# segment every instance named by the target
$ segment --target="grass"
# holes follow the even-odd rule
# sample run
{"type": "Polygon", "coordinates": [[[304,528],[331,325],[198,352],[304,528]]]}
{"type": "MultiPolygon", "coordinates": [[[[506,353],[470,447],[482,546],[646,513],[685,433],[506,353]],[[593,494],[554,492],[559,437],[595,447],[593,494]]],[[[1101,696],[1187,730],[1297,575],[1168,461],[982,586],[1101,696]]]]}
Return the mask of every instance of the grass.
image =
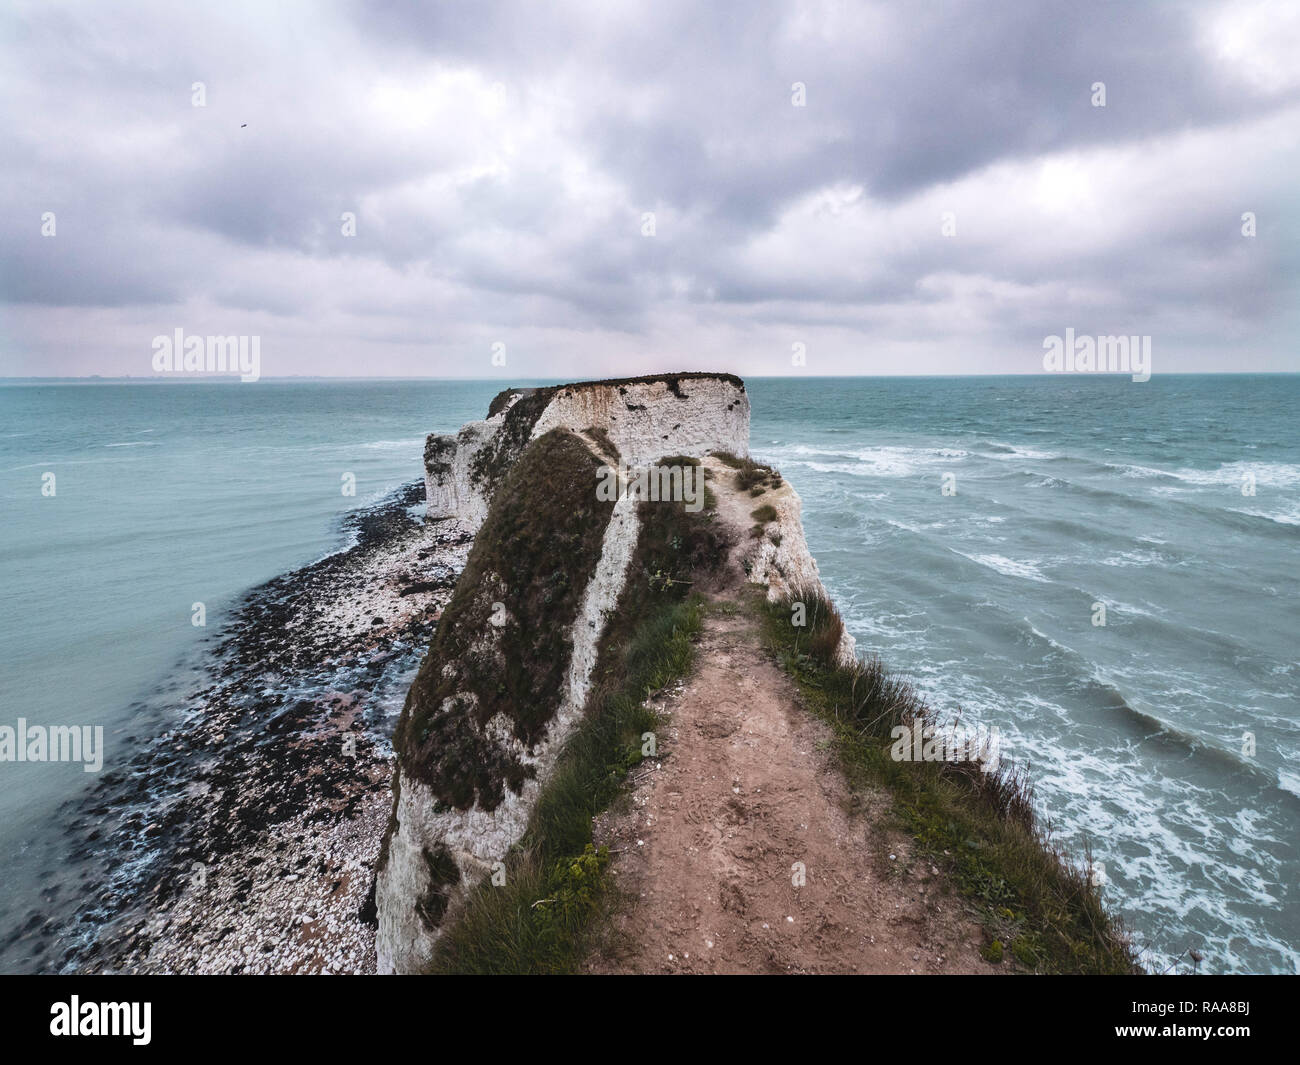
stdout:
{"type": "Polygon", "coordinates": [[[628,771],[642,761],[643,735],[660,727],[655,713],[645,705],[646,697],[684,675],[691,667],[701,614],[697,598],[677,602],[665,596],[657,608],[640,622],[622,657],[620,682],[603,681],[595,699],[596,706],[567,745],[555,773],[543,790],[524,838],[507,859],[506,884],[496,887],[488,880],[474,889],[441,936],[429,971],[439,973],[562,973],[576,970],[592,944],[598,920],[610,899],[606,871],[609,854],[592,846],[592,818],[606,808],[622,788],[628,771]]]}
{"type": "Polygon", "coordinates": [[[761,496],[770,488],[778,488],[784,483],[781,474],[772,467],[747,458],[740,458],[729,452],[715,452],[715,457],[728,466],[737,471],[734,478],[734,485],[739,491],[747,492],[753,497],[761,496]]]}
{"type": "Polygon", "coordinates": [[[710,513],[686,511],[681,503],[640,503],[641,530],[622,596],[601,640],[593,689],[582,724],[566,745],[555,771],[543,788],[524,837],[507,858],[505,885],[483,881],[449,917],[428,971],[438,973],[564,973],[577,971],[596,941],[615,895],[606,875],[610,855],[594,847],[591,821],[623,791],[628,772],[646,757],[643,736],[661,725],[646,698],[689,673],[701,624],[703,598],[692,590],[696,580],[721,564],[728,548],[710,513]]]}
{"type": "Polygon", "coordinates": [[[756,596],[769,649],[798,684],[805,704],[831,727],[840,761],[852,786],[887,788],[900,822],[934,864],[944,867],[959,890],[981,908],[989,940],[981,951],[988,961],[1002,960],[1005,949],[1023,969],[1045,973],[1131,973],[1142,972],[1121,924],[1105,910],[1099,893],[1085,871],[1074,865],[1036,818],[1028,770],[1003,760],[997,772],[986,772],[975,762],[895,761],[890,754],[895,726],[934,725],[934,714],[909,685],[891,676],[874,656],[851,667],[835,662],[843,622],[834,607],[819,596],[803,595],[806,625],[792,625],[793,600],[770,604],[756,596]]]}
{"type": "Polygon", "coordinates": [[[620,459],[620,452],[604,427],[592,426],[585,430],[586,435],[597,441],[607,454],[616,459],[620,459]]]}
{"type": "MultiPolygon", "coordinates": [[[[701,467],[701,459],[692,456],[682,455],[672,455],[660,458],[655,465],[670,467],[676,466],[683,467],[701,467]]],[[[703,474],[705,480],[703,492],[704,496],[703,506],[706,511],[716,511],[717,503],[716,496],[707,482],[712,472],[704,469],[703,474]]]]}
{"type": "MultiPolygon", "coordinates": [[[[777,519],[778,513],[772,504],[762,504],[750,513],[755,523],[751,528],[749,534],[751,539],[759,539],[763,537],[766,525],[777,519]]],[[[779,535],[773,538],[773,542],[779,545],[779,535]]]]}

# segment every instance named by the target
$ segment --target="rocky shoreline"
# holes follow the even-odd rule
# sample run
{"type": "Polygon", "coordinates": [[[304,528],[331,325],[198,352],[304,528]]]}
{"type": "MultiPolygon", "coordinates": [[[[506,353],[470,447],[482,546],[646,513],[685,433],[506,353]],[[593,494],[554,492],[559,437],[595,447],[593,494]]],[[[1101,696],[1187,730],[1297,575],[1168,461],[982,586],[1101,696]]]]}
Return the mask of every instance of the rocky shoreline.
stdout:
{"type": "Polygon", "coordinates": [[[374,972],[373,866],[391,803],[392,752],[388,740],[402,699],[468,554],[473,535],[456,520],[430,521],[411,513],[424,502],[424,484],[415,481],[376,505],[348,515],[354,546],[266,583],[245,596],[210,665],[210,683],[169,714],[165,730],[126,766],[105,774],[95,791],[71,812],[71,858],[96,864],[103,873],[85,875],[78,912],[60,931],[41,913],[29,918],[20,934],[46,937],[63,954],[52,965],[65,972],[192,973],[374,972]]]}

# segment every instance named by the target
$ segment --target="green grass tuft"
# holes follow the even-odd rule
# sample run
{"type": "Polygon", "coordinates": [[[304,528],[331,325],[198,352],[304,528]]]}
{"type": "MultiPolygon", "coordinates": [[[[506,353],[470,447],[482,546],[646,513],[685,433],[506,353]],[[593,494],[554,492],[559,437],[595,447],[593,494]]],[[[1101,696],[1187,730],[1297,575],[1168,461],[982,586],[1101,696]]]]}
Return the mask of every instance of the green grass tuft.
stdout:
{"type": "Polygon", "coordinates": [[[933,863],[945,868],[960,892],[980,905],[991,938],[984,957],[1000,960],[1005,942],[1021,967],[1043,973],[1129,973],[1142,972],[1121,923],[1109,914],[1087,873],[1072,863],[1036,818],[1028,771],[1003,760],[997,772],[987,772],[976,762],[895,761],[889,754],[895,726],[934,725],[933,712],[909,685],[889,675],[876,657],[846,667],[834,658],[844,623],[833,606],[818,595],[803,595],[806,626],[792,625],[793,599],[771,605],[755,596],[755,607],[762,615],[768,648],[799,685],[805,704],[830,726],[842,765],[852,786],[885,787],[900,821],[933,863]]]}

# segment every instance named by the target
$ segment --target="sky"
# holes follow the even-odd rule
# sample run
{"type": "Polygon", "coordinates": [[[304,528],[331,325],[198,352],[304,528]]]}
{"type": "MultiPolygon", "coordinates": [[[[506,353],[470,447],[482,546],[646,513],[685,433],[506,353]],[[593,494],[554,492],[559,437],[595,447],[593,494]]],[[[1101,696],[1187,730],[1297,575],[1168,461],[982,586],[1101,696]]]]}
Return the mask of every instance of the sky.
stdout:
{"type": "Polygon", "coordinates": [[[3,5],[0,40],[0,376],[152,375],[156,336],[258,336],[262,376],[441,376],[578,379],[696,368],[750,375],[1041,373],[1045,338],[1063,334],[1151,336],[1152,372],[1300,370],[1300,4],[1290,2],[776,3],[753,0],[714,3],[276,2],[70,4],[41,0],[3,5]]]}

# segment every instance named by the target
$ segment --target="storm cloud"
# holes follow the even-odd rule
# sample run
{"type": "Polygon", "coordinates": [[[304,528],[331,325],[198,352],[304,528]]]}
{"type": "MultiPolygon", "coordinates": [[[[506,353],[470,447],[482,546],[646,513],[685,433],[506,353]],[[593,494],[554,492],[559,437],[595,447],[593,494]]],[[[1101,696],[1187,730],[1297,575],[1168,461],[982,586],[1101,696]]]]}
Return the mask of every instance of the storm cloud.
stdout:
{"type": "Polygon", "coordinates": [[[1036,372],[1045,336],[1063,332],[1152,335],[1156,370],[1297,370],[1300,128],[1300,17],[1293,5],[1237,0],[1220,3],[667,3],[398,3],[16,4],[0,16],[0,194],[0,375],[150,375],[151,337],[164,333],[261,336],[263,374],[576,377],[698,367],[754,374],[1036,372]],[[792,344],[805,345],[807,366],[791,367],[792,344]],[[505,344],[506,367],[490,363],[496,343],[505,344]]]}

